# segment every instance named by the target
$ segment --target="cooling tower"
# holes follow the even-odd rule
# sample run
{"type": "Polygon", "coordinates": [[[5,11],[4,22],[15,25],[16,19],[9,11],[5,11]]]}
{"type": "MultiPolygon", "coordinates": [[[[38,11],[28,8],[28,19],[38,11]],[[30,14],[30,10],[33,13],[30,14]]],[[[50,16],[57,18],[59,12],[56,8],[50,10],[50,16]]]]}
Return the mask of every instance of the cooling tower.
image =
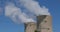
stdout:
{"type": "Polygon", "coordinates": [[[35,32],[36,28],[36,23],[34,22],[26,22],[28,23],[24,23],[25,27],[25,32],[35,32]]]}
{"type": "Polygon", "coordinates": [[[39,15],[41,16],[37,16],[37,32],[52,32],[52,17],[51,16],[43,15],[39,15]]]}
{"type": "Polygon", "coordinates": [[[52,17],[47,15],[39,15],[41,16],[37,16],[37,23],[33,22],[28,22],[24,24],[25,26],[25,32],[52,32],[52,17]]]}

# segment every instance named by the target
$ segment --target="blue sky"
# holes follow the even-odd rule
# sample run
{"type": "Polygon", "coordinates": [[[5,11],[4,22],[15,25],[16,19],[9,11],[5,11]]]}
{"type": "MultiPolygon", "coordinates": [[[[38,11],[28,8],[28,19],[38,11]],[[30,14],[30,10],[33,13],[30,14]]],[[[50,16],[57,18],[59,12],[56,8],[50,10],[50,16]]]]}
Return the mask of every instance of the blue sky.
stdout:
{"type": "MultiPolygon", "coordinates": [[[[51,12],[52,19],[53,31],[54,32],[60,32],[60,21],[59,23],[60,19],[60,0],[38,0],[39,4],[42,6],[46,6],[49,10],[50,14],[51,12]]],[[[13,23],[13,21],[9,18],[4,16],[4,12],[2,13],[0,13],[0,32],[24,32],[24,25],[23,24],[19,24],[13,23]]],[[[16,1],[12,0],[14,1],[10,0],[0,0],[0,6],[2,9],[3,12],[4,10],[5,4],[9,2],[12,2],[16,4],[15,2],[17,1],[15,0],[16,1]]],[[[19,6],[18,4],[17,6],[19,6]]]]}

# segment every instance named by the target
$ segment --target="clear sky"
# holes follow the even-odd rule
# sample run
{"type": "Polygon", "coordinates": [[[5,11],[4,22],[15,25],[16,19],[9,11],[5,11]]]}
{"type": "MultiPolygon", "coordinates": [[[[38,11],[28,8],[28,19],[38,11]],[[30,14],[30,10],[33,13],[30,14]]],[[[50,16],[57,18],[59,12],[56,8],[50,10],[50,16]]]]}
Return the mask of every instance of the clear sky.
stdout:
{"type": "MultiPolygon", "coordinates": [[[[24,25],[23,24],[19,24],[13,23],[13,21],[9,18],[4,16],[4,12],[2,11],[4,11],[5,3],[11,2],[15,3],[17,1],[15,0],[16,1],[12,0],[0,0],[0,10],[2,10],[0,13],[0,32],[24,32],[24,25]]],[[[51,12],[52,19],[53,31],[54,32],[60,32],[60,21],[59,23],[60,19],[60,0],[37,0],[41,6],[46,6],[49,10],[50,14],[51,12]]],[[[19,6],[18,4],[17,6],[19,6]]]]}

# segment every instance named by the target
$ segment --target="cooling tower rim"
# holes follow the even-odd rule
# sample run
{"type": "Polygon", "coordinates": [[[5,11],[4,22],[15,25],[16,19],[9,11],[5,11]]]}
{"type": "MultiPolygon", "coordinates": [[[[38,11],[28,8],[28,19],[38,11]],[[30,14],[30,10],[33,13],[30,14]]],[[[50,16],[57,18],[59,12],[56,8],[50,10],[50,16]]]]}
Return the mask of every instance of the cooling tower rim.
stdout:
{"type": "Polygon", "coordinates": [[[37,15],[40,16],[52,16],[50,15],[37,15]]]}
{"type": "Polygon", "coordinates": [[[23,24],[32,24],[30,23],[36,24],[36,22],[27,22],[23,24]]]}
{"type": "Polygon", "coordinates": [[[50,15],[39,15],[36,17],[43,16],[47,16],[52,18],[52,16],[50,15]]]}

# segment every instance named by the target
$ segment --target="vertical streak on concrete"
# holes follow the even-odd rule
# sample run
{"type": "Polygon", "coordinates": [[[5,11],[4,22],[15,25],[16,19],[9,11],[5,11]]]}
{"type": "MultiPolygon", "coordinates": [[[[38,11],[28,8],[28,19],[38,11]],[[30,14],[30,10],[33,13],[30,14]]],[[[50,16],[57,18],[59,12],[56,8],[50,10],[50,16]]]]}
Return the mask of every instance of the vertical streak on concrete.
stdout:
{"type": "Polygon", "coordinates": [[[45,20],[46,15],[42,16],[44,15],[40,16],[37,16],[37,29],[38,31],[36,32],[41,32],[41,28],[40,30],[41,26],[41,22],[43,21],[44,18],[45,20]]]}

